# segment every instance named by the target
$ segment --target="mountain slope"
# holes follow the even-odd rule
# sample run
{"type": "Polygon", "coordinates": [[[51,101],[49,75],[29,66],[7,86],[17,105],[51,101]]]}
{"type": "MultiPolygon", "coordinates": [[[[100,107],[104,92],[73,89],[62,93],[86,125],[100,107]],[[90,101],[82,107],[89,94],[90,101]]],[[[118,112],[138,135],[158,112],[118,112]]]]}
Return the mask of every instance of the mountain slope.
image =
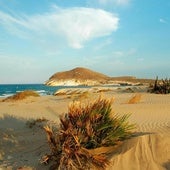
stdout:
{"type": "Polygon", "coordinates": [[[88,79],[93,80],[97,80],[104,79],[104,80],[109,78],[109,77],[105,75],[91,70],[86,68],[78,67],[76,68],[75,68],[69,71],[60,72],[56,73],[51,77],[49,78],[52,79],[75,79],[86,80],[88,79]]]}

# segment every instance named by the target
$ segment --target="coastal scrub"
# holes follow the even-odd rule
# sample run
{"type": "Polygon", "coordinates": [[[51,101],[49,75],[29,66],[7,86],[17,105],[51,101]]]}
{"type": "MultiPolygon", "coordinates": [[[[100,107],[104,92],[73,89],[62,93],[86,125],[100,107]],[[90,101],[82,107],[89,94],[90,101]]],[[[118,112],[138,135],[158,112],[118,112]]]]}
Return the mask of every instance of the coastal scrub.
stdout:
{"type": "Polygon", "coordinates": [[[169,94],[170,92],[170,79],[165,78],[167,79],[158,80],[158,77],[157,77],[154,83],[155,84],[151,84],[148,91],[152,93],[161,94],[169,94]]]}
{"type": "Polygon", "coordinates": [[[39,94],[32,90],[24,90],[26,91],[16,93],[15,95],[8,97],[2,100],[3,102],[6,101],[13,101],[22,100],[26,98],[31,96],[36,97],[40,96],[39,95],[39,94]]]}
{"type": "Polygon", "coordinates": [[[134,129],[134,125],[128,123],[128,115],[120,116],[113,113],[111,108],[112,100],[105,99],[100,97],[95,101],[85,105],[79,102],[74,102],[68,107],[68,112],[60,118],[60,126],[57,131],[52,128],[48,126],[44,127],[47,134],[47,137],[51,152],[49,155],[45,155],[42,159],[42,163],[49,163],[49,161],[52,161],[52,169],[63,169],[67,170],[78,169],[88,169],[90,168],[105,169],[109,162],[107,157],[108,149],[99,152],[100,149],[103,148],[119,146],[122,142],[124,140],[128,138],[132,135],[132,130],[134,129]]]}

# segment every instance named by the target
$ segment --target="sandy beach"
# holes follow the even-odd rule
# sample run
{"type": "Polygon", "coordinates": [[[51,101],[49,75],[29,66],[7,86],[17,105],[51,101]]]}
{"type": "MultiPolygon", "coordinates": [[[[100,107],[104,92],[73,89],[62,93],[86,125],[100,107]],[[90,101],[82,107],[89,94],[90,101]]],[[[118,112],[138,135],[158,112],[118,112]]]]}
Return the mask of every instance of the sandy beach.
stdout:
{"type": "MultiPolygon", "coordinates": [[[[23,169],[30,170],[34,169],[39,170],[45,170],[49,169],[49,165],[43,165],[39,163],[42,156],[50,152],[46,138],[46,134],[42,128],[45,124],[59,124],[59,116],[67,112],[68,105],[73,99],[65,95],[63,96],[51,96],[31,97],[22,101],[10,102],[4,102],[0,101],[0,170],[4,170],[23,169]],[[38,122],[34,124],[30,127],[30,122],[32,122],[36,119],[40,119],[42,118],[48,119],[48,121],[38,122]]],[[[103,95],[108,98],[114,97],[115,100],[112,106],[113,112],[120,114],[131,114],[129,121],[136,124],[136,135],[130,139],[123,142],[125,143],[110,155],[110,166],[106,169],[111,170],[166,170],[170,169],[170,95],[150,94],[145,92],[141,93],[141,100],[135,104],[127,104],[127,101],[135,94],[133,93],[104,92],[103,95]]],[[[89,101],[98,97],[98,93],[89,95],[87,99],[80,99],[83,101],[89,101]]]]}
{"type": "Polygon", "coordinates": [[[0,0],[0,170],[104,170],[170,170],[170,0],[143,1],[139,0],[23,0],[0,0]]]}

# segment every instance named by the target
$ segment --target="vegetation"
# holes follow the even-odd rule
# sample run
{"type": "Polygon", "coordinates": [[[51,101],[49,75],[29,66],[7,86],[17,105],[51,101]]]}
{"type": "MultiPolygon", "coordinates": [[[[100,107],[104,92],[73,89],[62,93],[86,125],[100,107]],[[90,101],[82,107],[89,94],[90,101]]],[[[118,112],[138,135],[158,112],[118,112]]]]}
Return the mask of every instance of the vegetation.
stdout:
{"type": "Polygon", "coordinates": [[[68,113],[60,118],[60,126],[57,132],[52,128],[48,126],[44,127],[47,134],[48,142],[51,150],[51,154],[44,156],[42,160],[43,163],[47,163],[52,160],[53,162],[52,169],[63,169],[67,170],[78,169],[91,169],[89,168],[104,169],[109,163],[107,156],[108,151],[99,152],[100,148],[120,145],[124,139],[126,139],[130,137],[132,133],[132,129],[134,129],[134,125],[129,124],[127,120],[129,115],[119,116],[113,113],[111,108],[112,100],[104,99],[100,97],[100,98],[93,102],[89,104],[85,105],[79,102],[74,102],[69,106],[68,113]]]}
{"type": "Polygon", "coordinates": [[[34,91],[30,90],[28,90],[21,92],[17,93],[14,95],[6,98],[1,101],[13,101],[22,100],[30,96],[38,97],[40,95],[34,91]]]}
{"type": "Polygon", "coordinates": [[[151,84],[148,91],[152,93],[161,94],[166,94],[170,93],[170,79],[165,78],[167,79],[158,80],[158,77],[157,77],[154,83],[155,84],[151,84]]]}
{"type": "Polygon", "coordinates": [[[27,121],[26,125],[30,128],[32,128],[37,125],[39,125],[37,126],[43,128],[44,124],[43,126],[43,123],[49,121],[47,119],[43,117],[44,118],[40,118],[33,120],[31,120],[27,121]]]}
{"type": "Polygon", "coordinates": [[[70,98],[74,101],[83,101],[81,100],[86,99],[90,97],[90,92],[86,91],[84,92],[83,92],[79,94],[72,94],[69,96],[67,97],[70,98]]]}

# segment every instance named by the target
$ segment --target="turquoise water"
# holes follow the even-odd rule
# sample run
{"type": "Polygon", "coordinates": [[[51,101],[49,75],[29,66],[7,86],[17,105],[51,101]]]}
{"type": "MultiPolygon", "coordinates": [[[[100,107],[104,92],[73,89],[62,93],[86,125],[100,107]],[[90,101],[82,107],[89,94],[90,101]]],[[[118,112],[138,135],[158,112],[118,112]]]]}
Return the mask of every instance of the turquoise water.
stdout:
{"type": "MultiPolygon", "coordinates": [[[[2,85],[1,83],[0,88],[0,97],[6,97],[16,94],[18,92],[20,92],[26,90],[33,90],[40,94],[41,95],[51,95],[58,90],[62,88],[69,88],[71,87],[60,86],[56,86],[54,87],[50,86],[46,86],[42,84],[4,84],[2,85]]],[[[73,86],[72,88],[74,88],[73,86]]]]}

